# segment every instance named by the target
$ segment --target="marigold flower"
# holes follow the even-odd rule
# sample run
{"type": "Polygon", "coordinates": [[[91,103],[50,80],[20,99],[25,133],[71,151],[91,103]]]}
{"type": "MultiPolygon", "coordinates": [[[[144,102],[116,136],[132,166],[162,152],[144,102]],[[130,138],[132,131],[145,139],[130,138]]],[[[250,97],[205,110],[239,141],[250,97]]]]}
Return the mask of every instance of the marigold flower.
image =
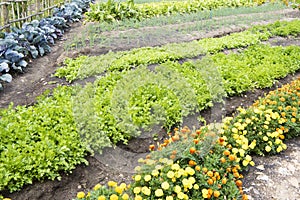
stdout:
{"type": "Polygon", "coordinates": [[[122,194],[124,190],[124,189],[118,186],[116,186],[115,189],[116,192],[120,194],[122,194]]]}
{"type": "Polygon", "coordinates": [[[112,194],[110,197],[110,200],[118,200],[119,199],[117,195],[116,194],[112,194]]]}
{"type": "Polygon", "coordinates": [[[196,152],[196,149],[193,147],[190,148],[190,153],[193,154],[196,152]]]}
{"type": "Polygon", "coordinates": [[[168,196],[167,195],[166,200],[173,200],[173,196],[168,196]]]}
{"type": "Polygon", "coordinates": [[[128,200],[129,199],[129,195],[126,193],[124,193],[121,198],[123,199],[121,200],[128,200]]]}
{"type": "Polygon", "coordinates": [[[103,195],[102,195],[98,197],[97,200],[106,200],[106,197],[103,195]]]}
{"type": "Polygon", "coordinates": [[[270,152],[271,151],[271,147],[270,146],[266,146],[265,148],[266,152],[270,152]]]}
{"type": "Polygon", "coordinates": [[[202,189],[202,197],[204,198],[208,198],[208,190],[206,189],[202,189]]]}
{"type": "Polygon", "coordinates": [[[172,179],[174,176],[176,174],[172,171],[168,171],[167,176],[168,178],[172,179]]]}
{"type": "Polygon", "coordinates": [[[164,182],[161,184],[161,188],[165,190],[168,190],[170,187],[169,183],[165,181],[166,182],[164,182]]]}
{"type": "Polygon", "coordinates": [[[228,150],[226,150],[222,153],[226,156],[229,156],[230,155],[230,151],[228,150]]]}
{"type": "Polygon", "coordinates": [[[281,146],[278,146],[276,150],[278,153],[282,151],[283,150],[281,146]]]}
{"type": "Polygon", "coordinates": [[[268,137],[266,136],[264,136],[263,139],[264,141],[268,141],[268,137]]]}
{"type": "Polygon", "coordinates": [[[173,164],[171,167],[172,170],[179,170],[180,168],[179,164],[175,163],[177,164],[173,164]]]}
{"type": "Polygon", "coordinates": [[[183,192],[179,192],[178,194],[177,192],[177,197],[180,199],[184,199],[185,198],[185,194],[183,192]]]}
{"type": "Polygon", "coordinates": [[[181,192],[181,187],[177,185],[174,187],[174,192],[178,194],[179,193],[181,192]]]}
{"type": "Polygon", "coordinates": [[[195,174],[195,173],[194,169],[190,167],[186,167],[185,171],[190,175],[191,175],[191,176],[195,174]]]}
{"type": "Polygon", "coordinates": [[[195,165],[195,170],[198,171],[202,170],[201,169],[201,168],[198,164],[196,167],[195,165]]]}
{"type": "Polygon", "coordinates": [[[161,189],[156,189],[155,191],[155,195],[156,197],[160,197],[164,195],[163,190],[161,189]]]}
{"type": "Polygon", "coordinates": [[[112,181],[108,181],[108,183],[107,183],[109,187],[116,187],[117,186],[117,182],[112,181]]]}
{"type": "Polygon", "coordinates": [[[97,190],[101,188],[101,184],[96,184],[93,189],[96,191],[97,190]]]}
{"type": "Polygon", "coordinates": [[[194,166],[198,164],[193,160],[190,160],[189,163],[190,166],[194,166]]]}
{"type": "Polygon", "coordinates": [[[135,187],[133,191],[135,195],[136,194],[139,194],[141,192],[141,188],[139,187],[135,187]]]}
{"type": "Polygon", "coordinates": [[[220,196],[220,192],[218,191],[214,191],[213,196],[217,198],[220,196]]]}
{"type": "Polygon", "coordinates": [[[147,182],[151,180],[151,175],[145,175],[144,178],[145,181],[147,182]]]}
{"type": "Polygon", "coordinates": [[[159,175],[159,171],[155,169],[155,170],[152,171],[151,175],[155,177],[157,177],[159,175]]]}
{"type": "Polygon", "coordinates": [[[81,199],[85,197],[85,193],[81,191],[82,192],[78,192],[77,194],[77,198],[80,199],[81,199]]]}
{"type": "Polygon", "coordinates": [[[134,180],[136,181],[140,181],[141,179],[141,175],[135,175],[134,180]]]}
{"type": "Polygon", "coordinates": [[[135,196],[134,200],[143,200],[143,199],[140,195],[136,195],[138,196],[135,196]]]}
{"type": "Polygon", "coordinates": [[[146,186],[142,187],[142,190],[141,190],[143,194],[148,195],[146,196],[150,196],[151,192],[151,190],[147,187],[146,186]]]}

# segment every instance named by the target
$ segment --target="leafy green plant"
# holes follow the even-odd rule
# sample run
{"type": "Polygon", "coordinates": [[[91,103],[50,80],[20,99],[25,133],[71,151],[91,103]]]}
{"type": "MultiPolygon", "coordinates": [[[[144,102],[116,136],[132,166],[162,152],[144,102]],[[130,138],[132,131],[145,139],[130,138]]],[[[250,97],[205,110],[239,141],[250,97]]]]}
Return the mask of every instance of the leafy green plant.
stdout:
{"type": "Polygon", "coordinates": [[[1,126],[0,141],[0,161],[0,190],[8,189],[12,192],[21,189],[25,184],[30,184],[35,180],[41,180],[47,178],[52,180],[56,179],[60,179],[60,172],[64,171],[69,172],[74,169],[76,165],[87,162],[84,158],[87,154],[86,148],[81,141],[76,129],[74,120],[72,114],[72,110],[71,103],[69,98],[71,94],[72,90],[66,87],[61,87],[54,92],[52,97],[48,97],[44,96],[39,98],[38,103],[34,106],[18,106],[14,109],[12,105],[8,108],[1,111],[0,128],[1,126]]]}

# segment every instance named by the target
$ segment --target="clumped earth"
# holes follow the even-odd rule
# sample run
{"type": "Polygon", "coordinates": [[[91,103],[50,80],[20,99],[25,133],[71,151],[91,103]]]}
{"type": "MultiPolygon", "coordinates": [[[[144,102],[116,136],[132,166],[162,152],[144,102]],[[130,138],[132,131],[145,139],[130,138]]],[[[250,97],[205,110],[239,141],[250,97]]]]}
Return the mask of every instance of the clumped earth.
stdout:
{"type": "MultiPolygon", "coordinates": [[[[108,180],[112,180],[129,183],[134,171],[134,167],[138,165],[137,160],[147,155],[148,151],[148,146],[153,143],[154,134],[157,140],[162,140],[167,135],[165,130],[158,126],[153,128],[152,132],[145,132],[138,138],[131,140],[128,145],[118,145],[114,148],[105,148],[102,155],[96,155],[87,157],[89,164],[88,166],[80,165],[69,174],[62,174],[62,180],[36,182],[31,185],[25,186],[21,191],[13,193],[4,192],[4,196],[16,200],[38,199],[39,200],[70,200],[75,197],[77,192],[90,190],[95,184],[100,183],[105,184],[108,180]]],[[[300,181],[300,137],[287,141],[288,150],[273,156],[259,157],[254,155],[255,166],[250,168],[245,174],[244,183],[244,191],[248,194],[250,199],[257,200],[263,199],[286,200],[295,200],[300,199],[299,185],[300,181]]],[[[21,75],[15,75],[13,83],[9,85],[5,85],[5,89],[0,94],[0,107],[5,108],[12,102],[16,105],[33,105],[36,97],[42,94],[45,90],[54,88],[60,85],[71,85],[64,80],[52,76],[52,75],[66,56],[75,57],[80,54],[97,54],[106,53],[109,49],[104,48],[100,49],[95,49],[87,48],[80,50],[69,52],[64,52],[64,40],[71,40],[73,35],[84,30],[84,26],[80,23],[72,25],[71,31],[64,36],[52,49],[52,53],[31,62],[27,72],[21,75]]],[[[222,116],[230,116],[234,113],[236,108],[240,106],[246,107],[251,105],[254,101],[269,91],[273,90],[280,86],[289,82],[300,76],[300,70],[293,75],[289,75],[285,78],[275,82],[273,87],[261,90],[257,89],[244,93],[240,96],[226,98],[224,104],[217,104],[211,109],[204,110],[201,114],[208,122],[220,122],[222,116]]],[[[296,38],[274,38],[268,42],[272,45],[300,45],[300,37],[296,38]]],[[[185,117],[183,124],[191,128],[198,128],[201,124],[197,119],[196,115],[185,117]]],[[[206,33],[205,37],[215,37],[241,30],[235,27],[234,29],[221,29],[212,33],[206,33]]],[[[123,50],[133,48],[133,46],[119,46],[112,50],[122,49],[123,50]]],[[[297,12],[294,16],[299,17],[297,12]]]]}

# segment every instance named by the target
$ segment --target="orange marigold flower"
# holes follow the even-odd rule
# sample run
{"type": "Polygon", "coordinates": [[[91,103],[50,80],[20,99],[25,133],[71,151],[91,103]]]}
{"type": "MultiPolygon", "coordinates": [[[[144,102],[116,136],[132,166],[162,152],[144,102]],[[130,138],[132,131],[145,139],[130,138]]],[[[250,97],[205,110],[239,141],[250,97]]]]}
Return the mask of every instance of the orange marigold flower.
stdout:
{"type": "Polygon", "coordinates": [[[220,196],[220,192],[218,191],[214,191],[213,194],[214,197],[218,198],[220,196]]]}
{"type": "Polygon", "coordinates": [[[242,185],[242,181],[240,180],[238,180],[235,182],[238,187],[241,187],[242,185]]]}
{"type": "Polygon", "coordinates": [[[189,151],[190,151],[191,154],[194,154],[196,151],[195,147],[191,147],[189,151]]]}
{"type": "Polygon", "coordinates": [[[226,156],[229,156],[230,155],[230,151],[228,150],[226,150],[222,153],[226,156]]]}
{"type": "Polygon", "coordinates": [[[198,164],[193,160],[190,160],[189,163],[190,166],[194,166],[198,164]]]}

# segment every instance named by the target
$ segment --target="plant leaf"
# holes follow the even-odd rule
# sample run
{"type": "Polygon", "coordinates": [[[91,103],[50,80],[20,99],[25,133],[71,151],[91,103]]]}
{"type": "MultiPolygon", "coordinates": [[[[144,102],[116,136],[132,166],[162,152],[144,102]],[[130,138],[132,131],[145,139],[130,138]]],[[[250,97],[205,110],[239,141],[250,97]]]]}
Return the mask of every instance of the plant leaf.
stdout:
{"type": "Polygon", "coordinates": [[[2,74],[4,75],[0,76],[0,80],[10,83],[12,80],[12,76],[9,74],[2,74]]]}

